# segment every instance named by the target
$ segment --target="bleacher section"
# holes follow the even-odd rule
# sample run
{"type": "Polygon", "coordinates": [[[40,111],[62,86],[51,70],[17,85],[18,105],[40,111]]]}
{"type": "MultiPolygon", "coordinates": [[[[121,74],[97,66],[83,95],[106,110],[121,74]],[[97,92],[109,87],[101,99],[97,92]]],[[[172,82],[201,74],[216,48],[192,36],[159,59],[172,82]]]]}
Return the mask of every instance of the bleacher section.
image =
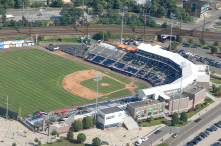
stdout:
{"type": "Polygon", "coordinates": [[[182,74],[181,68],[175,63],[169,59],[164,57],[153,54],[140,50],[139,49],[136,53],[128,51],[121,50],[117,48],[114,46],[110,46],[109,44],[101,43],[102,44],[93,45],[93,47],[88,49],[88,52],[86,52],[87,56],[85,56],[85,60],[88,61],[95,63],[108,68],[111,70],[130,76],[136,77],[147,81],[153,85],[153,86],[166,84],[170,83],[174,81],[178,78],[181,77],[181,72],[182,74]]]}

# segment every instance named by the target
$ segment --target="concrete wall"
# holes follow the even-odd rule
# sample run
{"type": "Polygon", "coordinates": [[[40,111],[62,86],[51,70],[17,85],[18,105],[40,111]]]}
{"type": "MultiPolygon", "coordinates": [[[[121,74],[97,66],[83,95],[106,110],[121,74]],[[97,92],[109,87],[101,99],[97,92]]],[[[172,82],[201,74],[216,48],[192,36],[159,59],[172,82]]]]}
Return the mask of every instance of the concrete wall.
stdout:
{"type": "MultiPolygon", "coordinates": [[[[173,114],[174,112],[178,112],[179,106],[179,99],[174,99],[176,100],[171,100],[167,103],[169,104],[167,107],[169,114],[173,114]]],[[[189,104],[190,104],[189,101],[189,97],[185,97],[187,98],[181,98],[180,105],[180,113],[184,111],[186,112],[188,111],[190,107],[189,104]]]]}

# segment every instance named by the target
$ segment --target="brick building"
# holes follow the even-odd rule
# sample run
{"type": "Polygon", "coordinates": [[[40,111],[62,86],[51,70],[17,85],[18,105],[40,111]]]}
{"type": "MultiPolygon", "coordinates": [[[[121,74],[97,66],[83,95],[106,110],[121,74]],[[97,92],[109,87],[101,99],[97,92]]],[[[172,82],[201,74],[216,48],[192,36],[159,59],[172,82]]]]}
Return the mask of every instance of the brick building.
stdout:
{"type": "Polygon", "coordinates": [[[192,16],[199,17],[199,18],[208,12],[209,7],[209,3],[207,2],[202,1],[198,0],[187,0],[189,1],[184,1],[183,4],[183,8],[185,8],[187,12],[190,12],[188,13],[192,16]]]}

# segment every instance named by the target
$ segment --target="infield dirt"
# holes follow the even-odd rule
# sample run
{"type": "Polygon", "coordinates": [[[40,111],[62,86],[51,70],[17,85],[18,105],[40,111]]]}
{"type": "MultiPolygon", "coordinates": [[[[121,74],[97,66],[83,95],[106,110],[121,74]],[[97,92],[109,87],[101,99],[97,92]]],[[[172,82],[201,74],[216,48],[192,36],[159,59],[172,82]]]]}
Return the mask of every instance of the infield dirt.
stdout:
{"type": "MultiPolygon", "coordinates": [[[[63,88],[69,92],[75,95],[79,96],[83,98],[92,99],[96,98],[96,91],[90,89],[86,87],[81,85],[80,82],[94,78],[94,75],[99,71],[93,70],[85,70],[83,71],[78,71],[65,76],[65,77],[62,82],[63,88]]],[[[138,87],[132,83],[134,82],[129,83],[131,84],[126,84],[106,74],[102,73],[102,77],[106,76],[121,83],[125,85],[125,87],[124,89],[116,90],[112,92],[106,94],[102,93],[98,93],[98,97],[106,96],[110,94],[121,90],[128,89],[132,91],[134,89],[138,87]]],[[[108,88],[108,83],[102,83],[102,86],[107,86],[108,88]]]]}

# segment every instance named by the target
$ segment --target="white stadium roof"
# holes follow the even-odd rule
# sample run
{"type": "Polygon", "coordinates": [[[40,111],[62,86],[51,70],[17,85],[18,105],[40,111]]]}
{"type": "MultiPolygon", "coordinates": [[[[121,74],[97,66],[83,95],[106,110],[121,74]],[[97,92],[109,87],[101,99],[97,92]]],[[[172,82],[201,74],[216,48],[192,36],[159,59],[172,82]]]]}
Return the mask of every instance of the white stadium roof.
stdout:
{"type": "MultiPolygon", "coordinates": [[[[202,76],[206,76],[208,78],[209,75],[208,66],[202,65],[196,65],[184,58],[180,55],[179,54],[168,51],[161,49],[161,46],[155,45],[157,46],[153,46],[149,44],[143,44],[143,43],[138,46],[138,50],[140,50],[154,54],[167,58],[171,60],[180,66],[183,62],[185,65],[186,66],[182,68],[182,88],[184,88],[193,83],[194,80],[197,80],[198,77],[202,78],[202,76]]],[[[138,94],[139,98],[143,98],[141,99],[147,98],[148,95],[153,95],[155,99],[158,99],[159,96],[164,97],[162,98],[167,99],[171,98],[164,93],[172,91],[179,90],[181,85],[181,77],[170,84],[144,89],[139,90],[138,94]]]]}

